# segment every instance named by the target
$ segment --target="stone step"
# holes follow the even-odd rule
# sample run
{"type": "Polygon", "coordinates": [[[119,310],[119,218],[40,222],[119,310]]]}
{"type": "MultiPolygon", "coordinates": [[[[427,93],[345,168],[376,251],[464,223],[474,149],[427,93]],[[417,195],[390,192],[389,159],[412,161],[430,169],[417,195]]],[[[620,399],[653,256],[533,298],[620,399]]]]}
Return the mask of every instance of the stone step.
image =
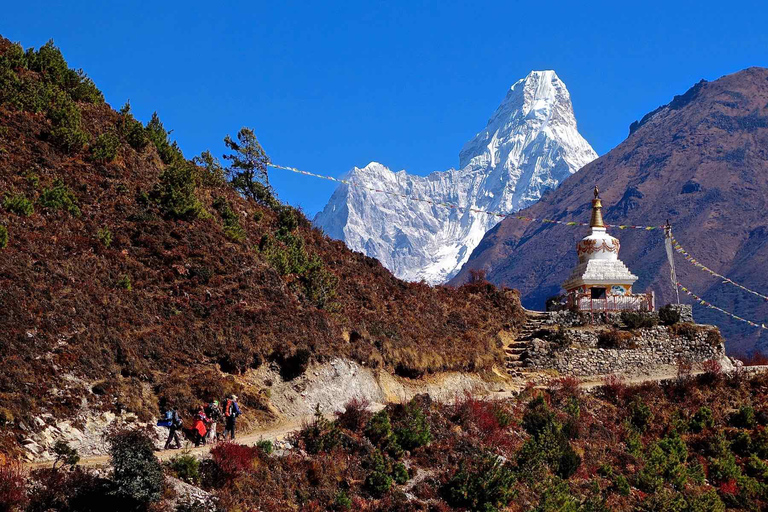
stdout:
{"type": "Polygon", "coordinates": [[[506,368],[510,369],[511,368],[519,368],[523,366],[524,362],[519,360],[517,361],[507,361],[506,366],[506,368]]]}
{"type": "Polygon", "coordinates": [[[517,347],[515,348],[509,347],[506,349],[506,353],[510,355],[519,355],[527,351],[527,347],[517,347]]]}
{"type": "Polygon", "coordinates": [[[521,341],[516,341],[509,343],[506,348],[526,348],[530,345],[528,343],[521,341]]]}

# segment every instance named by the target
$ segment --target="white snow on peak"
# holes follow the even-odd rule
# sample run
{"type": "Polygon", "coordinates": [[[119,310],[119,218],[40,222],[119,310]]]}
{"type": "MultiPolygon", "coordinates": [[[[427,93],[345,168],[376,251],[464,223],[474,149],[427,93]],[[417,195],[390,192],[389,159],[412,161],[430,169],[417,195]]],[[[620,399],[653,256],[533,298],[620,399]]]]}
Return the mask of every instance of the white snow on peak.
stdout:
{"type": "MultiPolygon", "coordinates": [[[[404,171],[394,173],[380,163],[372,162],[363,168],[353,168],[346,178],[367,187],[489,211],[511,213],[536,202],[545,190],[557,187],[563,180],[598,156],[578,131],[569,93],[554,71],[532,71],[527,77],[513,84],[483,130],[464,146],[459,155],[460,169],[432,173],[427,176],[411,175],[404,171]]],[[[313,222],[330,236],[345,241],[347,246],[377,259],[397,276],[410,281],[424,280],[432,284],[445,282],[456,274],[487,231],[500,220],[495,216],[445,208],[347,185],[340,185],[313,222]]]]}

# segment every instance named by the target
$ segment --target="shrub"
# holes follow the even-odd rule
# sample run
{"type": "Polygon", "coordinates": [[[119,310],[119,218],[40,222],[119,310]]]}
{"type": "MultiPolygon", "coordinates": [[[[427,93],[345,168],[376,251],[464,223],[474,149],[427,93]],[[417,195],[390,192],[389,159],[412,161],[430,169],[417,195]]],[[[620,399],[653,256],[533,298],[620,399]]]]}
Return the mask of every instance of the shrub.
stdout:
{"type": "Polygon", "coordinates": [[[154,442],[145,431],[137,430],[119,430],[111,432],[107,437],[113,470],[113,480],[115,488],[115,494],[120,498],[135,502],[139,504],[146,504],[160,500],[162,496],[162,488],[164,480],[162,466],[154,455],[154,442]]]}
{"type": "Polygon", "coordinates": [[[259,448],[240,445],[232,442],[222,442],[215,445],[211,450],[211,459],[214,469],[215,476],[214,480],[221,483],[230,482],[239,476],[254,471],[258,461],[259,448]]]}
{"type": "Polygon", "coordinates": [[[633,329],[654,327],[659,323],[656,317],[652,315],[640,312],[628,311],[623,311],[620,316],[622,321],[628,328],[633,329]]]}
{"type": "Polygon", "coordinates": [[[3,207],[11,212],[21,216],[31,216],[34,212],[34,208],[33,203],[22,194],[13,194],[11,195],[6,195],[3,202],[3,207]]]}
{"type": "Polygon", "coordinates": [[[677,489],[682,488],[687,478],[685,464],[688,452],[685,444],[677,434],[672,434],[655,443],[647,452],[645,465],[639,475],[638,479],[640,487],[649,492],[655,492],[661,488],[665,482],[671,482],[677,489]]]}
{"type": "Polygon", "coordinates": [[[88,136],[85,132],[81,130],[81,112],[77,105],[66,95],[60,92],[54,94],[54,100],[53,105],[48,111],[48,116],[52,124],[52,128],[50,132],[50,137],[53,143],[60,147],[64,152],[73,153],[79,151],[85,144],[88,140],[88,136]]]}
{"type": "Polygon", "coordinates": [[[690,341],[694,341],[700,329],[694,324],[685,322],[683,323],[679,323],[672,325],[670,330],[676,335],[684,337],[690,341]]]}
{"type": "Polygon", "coordinates": [[[313,454],[330,451],[339,445],[341,440],[341,433],[335,423],[328,420],[323,416],[318,404],[315,411],[313,421],[301,429],[298,434],[298,440],[303,444],[306,451],[313,454]]]}
{"type": "Polygon", "coordinates": [[[234,241],[241,241],[245,239],[245,231],[240,225],[238,216],[233,211],[228,201],[222,197],[217,197],[213,202],[213,206],[221,216],[224,223],[224,232],[227,237],[234,241]]]}
{"type": "Polygon", "coordinates": [[[8,231],[6,227],[2,225],[0,225],[0,249],[2,249],[6,248],[9,240],[9,236],[8,231]]]}
{"type": "Polygon", "coordinates": [[[322,309],[327,307],[336,296],[336,289],[339,281],[337,276],[333,273],[326,269],[320,257],[315,254],[310,261],[300,279],[304,285],[304,292],[308,301],[315,306],[322,309]]]}
{"type": "Polygon", "coordinates": [[[404,449],[411,451],[417,448],[428,445],[432,439],[429,423],[421,408],[415,400],[411,400],[405,407],[404,415],[396,422],[394,430],[394,437],[398,445],[404,449]]]}
{"type": "Polygon", "coordinates": [[[340,427],[353,432],[361,432],[369,422],[372,416],[371,412],[368,410],[370,403],[366,398],[353,398],[346,403],[344,411],[336,413],[337,421],[340,427]]]}
{"type": "Polygon", "coordinates": [[[54,468],[59,464],[71,466],[75,466],[80,461],[80,457],[77,450],[74,448],[70,447],[68,443],[62,440],[60,440],[55,443],[53,450],[55,455],[54,468]]]}
{"type": "MultiPolygon", "coordinates": [[[[61,512],[99,512],[103,510],[104,503],[116,501],[114,495],[110,495],[110,482],[91,472],[78,467],[67,471],[49,468],[34,471],[30,476],[30,483],[33,491],[29,492],[30,502],[27,509],[30,512],[54,511],[61,512]]],[[[114,508],[114,510],[127,510],[126,502],[114,508]]]]}
{"type": "Polygon", "coordinates": [[[636,348],[636,344],[633,340],[635,336],[631,333],[613,328],[609,330],[601,332],[598,336],[598,347],[612,349],[629,349],[636,348]]]}
{"type": "Polygon", "coordinates": [[[224,185],[226,181],[225,172],[218,160],[208,151],[204,151],[200,155],[193,158],[193,162],[197,167],[197,176],[199,184],[203,186],[216,187],[224,185]]]}
{"type": "Polygon", "coordinates": [[[256,443],[256,447],[260,449],[264,454],[269,455],[273,453],[274,449],[273,444],[271,440],[265,440],[261,439],[256,443]]]}
{"type": "Polygon", "coordinates": [[[539,436],[547,427],[554,423],[555,414],[549,408],[544,400],[543,396],[539,395],[528,403],[522,420],[522,426],[529,434],[535,438],[539,436]]]}
{"type": "Polygon", "coordinates": [[[160,176],[160,180],[154,191],[154,195],[156,196],[161,207],[168,216],[174,219],[193,220],[199,217],[204,211],[202,205],[195,194],[196,186],[193,174],[193,167],[186,162],[178,161],[167,166],[160,176]]]}
{"type": "Polygon", "coordinates": [[[168,466],[175,474],[180,479],[191,484],[195,484],[199,482],[200,478],[200,462],[196,457],[188,453],[175,456],[168,461],[168,466]]]}
{"type": "Polygon", "coordinates": [[[732,426],[739,428],[752,428],[756,425],[756,421],[754,408],[750,406],[742,405],[737,412],[731,415],[729,421],[732,426]]]}
{"type": "Polygon", "coordinates": [[[372,443],[377,446],[382,447],[392,438],[393,433],[390,420],[388,415],[386,409],[383,409],[373,415],[365,427],[365,434],[372,443]]]}
{"type": "Polygon", "coordinates": [[[134,118],[131,112],[130,102],[127,101],[120,111],[120,117],[117,124],[118,131],[133,149],[140,152],[145,148],[149,141],[147,134],[142,124],[134,118]]]}
{"type": "Polygon", "coordinates": [[[116,284],[119,287],[124,289],[128,291],[132,291],[132,285],[130,277],[128,274],[123,274],[118,280],[116,284]]]}
{"type": "Polygon", "coordinates": [[[513,488],[516,479],[514,473],[507,463],[502,462],[498,457],[491,454],[486,453],[467,460],[462,460],[459,469],[451,476],[443,490],[444,497],[451,506],[465,508],[472,511],[489,511],[504,508],[513,497],[513,488]]]}
{"type": "Polygon", "coordinates": [[[679,311],[670,304],[668,304],[659,309],[658,315],[660,321],[663,325],[668,326],[676,324],[681,321],[681,316],[679,311]]]}
{"type": "MultiPolygon", "coordinates": [[[[188,167],[184,161],[183,155],[176,142],[169,141],[169,132],[166,131],[157,113],[158,112],[154,112],[144,131],[148,140],[154,144],[163,163],[170,165],[174,164],[177,166],[188,167]]],[[[193,172],[189,168],[189,175],[192,176],[193,172]]]]}
{"type": "Polygon", "coordinates": [[[119,145],[119,140],[115,132],[109,131],[98,136],[95,142],[91,148],[91,155],[94,160],[101,162],[111,162],[116,158],[119,145]]]}
{"type": "Polygon", "coordinates": [[[640,396],[636,396],[630,404],[629,407],[629,419],[632,426],[640,432],[644,432],[648,426],[652,421],[654,416],[648,405],[644,402],[640,396]]]}
{"type": "Polygon", "coordinates": [[[389,473],[388,466],[383,454],[376,449],[371,455],[368,465],[370,471],[365,480],[364,485],[370,494],[378,499],[389,491],[392,485],[393,480],[389,473]]]}
{"type": "Polygon", "coordinates": [[[50,188],[45,188],[37,202],[45,208],[56,211],[59,210],[64,210],[76,217],[81,217],[81,212],[77,204],[77,200],[75,196],[71,191],[61,180],[57,179],[50,188]]]}
{"type": "Polygon", "coordinates": [[[335,512],[340,512],[347,511],[352,509],[352,501],[344,490],[339,490],[334,497],[332,508],[335,512]]]}
{"type": "Polygon", "coordinates": [[[111,232],[107,226],[104,226],[98,230],[97,235],[98,240],[103,244],[105,248],[109,248],[113,240],[113,236],[111,232]]]}
{"type": "Polygon", "coordinates": [[[702,405],[694,415],[689,423],[689,428],[693,433],[698,433],[707,428],[711,428],[714,426],[714,422],[712,410],[708,407],[702,405]]]}
{"type": "Polygon", "coordinates": [[[392,476],[395,482],[400,485],[405,484],[409,480],[409,476],[408,471],[404,464],[400,463],[393,464],[392,472],[392,476]]]}
{"type": "Polygon", "coordinates": [[[0,462],[0,510],[11,512],[17,510],[23,510],[28,501],[26,490],[26,480],[24,471],[20,463],[9,462],[0,462]]]}

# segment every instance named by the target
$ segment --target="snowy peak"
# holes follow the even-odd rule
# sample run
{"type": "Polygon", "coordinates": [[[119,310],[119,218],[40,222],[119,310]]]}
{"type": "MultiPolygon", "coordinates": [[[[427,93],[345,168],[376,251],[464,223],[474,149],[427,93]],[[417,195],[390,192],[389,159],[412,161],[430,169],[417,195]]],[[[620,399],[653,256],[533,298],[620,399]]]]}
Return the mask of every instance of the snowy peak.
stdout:
{"type": "Polygon", "coordinates": [[[598,156],[578,132],[569,94],[565,85],[553,71],[535,71],[513,84],[483,130],[464,146],[460,153],[460,170],[434,172],[427,176],[415,176],[402,171],[395,173],[377,162],[350,171],[347,178],[360,186],[340,185],[315,221],[328,235],[345,241],[349,247],[377,258],[399,278],[417,281],[423,279],[431,283],[444,282],[457,273],[486,232],[498,222],[498,217],[480,213],[446,209],[398,196],[371,192],[370,188],[495,212],[514,212],[537,201],[545,190],[556,187],[561,181],[598,156]]]}

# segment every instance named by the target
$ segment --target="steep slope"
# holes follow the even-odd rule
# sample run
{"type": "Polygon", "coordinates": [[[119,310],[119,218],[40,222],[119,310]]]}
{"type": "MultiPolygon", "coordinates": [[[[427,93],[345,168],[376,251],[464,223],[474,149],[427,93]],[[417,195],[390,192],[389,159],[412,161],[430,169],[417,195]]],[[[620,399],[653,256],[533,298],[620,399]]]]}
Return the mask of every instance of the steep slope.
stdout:
{"type": "Polygon", "coordinates": [[[244,199],[225,182],[217,165],[196,166],[185,159],[156,116],[144,127],[127,110],[113,111],[89,79],[68,69],[59,51],[51,45],[29,52],[0,39],[0,235],[0,280],[0,425],[5,425],[0,444],[18,439],[8,433],[40,428],[39,415],[45,411],[57,418],[74,418],[84,411],[133,412],[148,420],[168,403],[184,409],[236,390],[253,417],[266,406],[269,383],[248,383],[237,376],[266,363],[278,369],[286,380],[301,374],[310,362],[345,356],[371,367],[408,376],[451,369],[483,370],[503,361],[499,331],[513,328],[521,316],[517,293],[478,285],[457,290],[400,282],[376,261],[324,236],[294,209],[266,199],[266,205],[244,199]]]}
{"type": "MultiPolygon", "coordinates": [[[[696,258],[714,270],[757,290],[768,291],[768,221],[765,214],[768,208],[768,69],[750,68],[709,83],[703,81],[632,125],[630,136],[608,154],[591,163],[521,214],[531,217],[587,221],[592,191],[596,184],[601,190],[606,221],[615,224],[661,225],[668,219],[673,223],[675,236],[696,258]]],[[[508,218],[488,233],[453,283],[465,282],[469,269],[486,268],[490,280],[520,289],[525,306],[542,309],[546,298],[559,292],[560,285],[576,261],[575,243],[584,235],[584,229],[535,223],[527,224],[508,218]]],[[[655,289],[661,303],[673,299],[661,233],[614,229],[611,233],[622,241],[622,258],[639,278],[635,290],[655,289]]],[[[724,284],[677,258],[678,278],[710,302],[749,318],[768,320],[768,303],[724,284]]],[[[697,320],[719,324],[727,338],[730,353],[745,352],[761,342],[765,348],[768,337],[752,328],[728,319],[720,313],[696,306],[697,320]]]]}
{"type": "Polygon", "coordinates": [[[486,231],[497,222],[499,218],[480,213],[450,210],[368,190],[365,187],[493,211],[512,212],[536,202],[543,192],[553,187],[598,156],[578,132],[569,93],[554,71],[534,71],[512,86],[484,129],[465,145],[460,154],[460,169],[432,173],[427,176],[415,176],[402,171],[396,173],[376,162],[350,172],[347,178],[363,187],[340,185],[324,208],[313,221],[330,236],[344,241],[349,247],[379,260],[398,277],[411,281],[444,282],[458,272],[486,231]]]}

